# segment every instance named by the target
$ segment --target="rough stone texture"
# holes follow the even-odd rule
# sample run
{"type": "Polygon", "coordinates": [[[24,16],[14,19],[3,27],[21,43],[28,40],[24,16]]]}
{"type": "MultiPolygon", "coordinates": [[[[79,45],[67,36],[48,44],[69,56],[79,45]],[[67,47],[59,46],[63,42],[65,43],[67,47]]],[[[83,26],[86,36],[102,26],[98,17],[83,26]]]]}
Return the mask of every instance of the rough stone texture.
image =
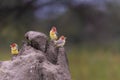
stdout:
{"type": "Polygon", "coordinates": [[[45,34],[38,32],[32,31],[30,31],[25,34],[25,38],[29,40],[32,47],[33,47],[44,52],[46,51],[46,45],[48,44],[46,44],[48,40],[47,36],[45,34]]]}
{"type": "Polygon", "coordinates": [[[14,57],[14,59],[13,60],[5,61],[1,61],[0,64],[0,80],[71,80],[71,78],[69,70],[67,58],[64,47],[56,48],[55,49],[54,44],[51,40],[48,44],[48,37],[44,34],[39,32],[31,31],[30,31],[25,34],[25,39],[26,37],[27,41],[24,41],[22,47],[19,52],[19,55],[14,57]]]}

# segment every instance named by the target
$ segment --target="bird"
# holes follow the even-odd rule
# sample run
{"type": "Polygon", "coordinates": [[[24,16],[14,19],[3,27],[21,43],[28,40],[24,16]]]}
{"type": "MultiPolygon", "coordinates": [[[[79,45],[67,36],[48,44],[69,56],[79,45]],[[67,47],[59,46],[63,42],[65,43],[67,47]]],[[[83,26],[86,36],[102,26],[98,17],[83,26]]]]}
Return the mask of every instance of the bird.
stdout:
{"type": "Polygon", "coordinates": [[[53,26],[50,31],[50,36],[51,40],[57,40],[58,38],[57,34],[57,30],[55,26],[53,26]]]}
{"type": "Polygon", "coordinates": [[[55,40],[55,46],[58,47],[63,47],[64,46],[66,41],[66,37],[62,35],[56,42],[55,40]]]}
{"type": "Polygon", "coordinates": [[[12,43],[11,45],[10,43],[11,53],[13,55],[18,55],[19,51],[18,50],[18,45],[16,43],[12,43]]]}

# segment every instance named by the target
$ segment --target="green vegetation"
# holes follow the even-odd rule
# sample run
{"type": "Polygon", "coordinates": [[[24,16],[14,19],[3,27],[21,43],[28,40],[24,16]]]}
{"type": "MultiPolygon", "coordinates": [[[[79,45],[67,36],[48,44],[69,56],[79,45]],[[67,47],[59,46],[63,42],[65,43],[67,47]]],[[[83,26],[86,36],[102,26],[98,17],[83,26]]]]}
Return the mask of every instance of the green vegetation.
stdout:
{"type": "Polygon", "coordinates": [[[86,49],[83,49],[79,51],[78,51],[79,49],[73,51],[68,54],[70,69],[72,77],[72,80],[120,80],[120,61],[119,63],[120,59],[120,55],[119,52],[113,51],[116,49],[110,49],[106,50],[104,47],[104,49],[102,48],[94,50],[91,51],[91,50],[84,48],[86,49]]]}
{"type": "Polygon", "coordinates": [[[11,58],[10,52],[8,53],[9,52],[4,53],[6,52],[0,52],[0,61],[10,60],[11,58]]]}

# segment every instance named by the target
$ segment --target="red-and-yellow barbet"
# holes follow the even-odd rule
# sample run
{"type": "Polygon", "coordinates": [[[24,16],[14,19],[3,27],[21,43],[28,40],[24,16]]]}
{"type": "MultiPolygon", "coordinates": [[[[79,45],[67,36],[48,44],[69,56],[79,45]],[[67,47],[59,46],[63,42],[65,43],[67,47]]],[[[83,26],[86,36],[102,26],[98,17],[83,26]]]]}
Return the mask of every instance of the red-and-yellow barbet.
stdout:
{"type": "Polygon", "coordinates": [[[57,30],[55,26],[53,26],[50,31],[50,36],[51,40],[57,40],[58,38],[57,34],[57,30]]]}
{"type": "Polygon", "coordinates": [[[63,47],[64,46],[66,41],[66,37],[62,36],[56,41],[55,42],[56,47],[63,47]]]}
{"type": "Polygon", "coordinates": [[[10,46],[11,50],[11,54],[14,55],[18,55],[19,51],[18,50],[18,45],[16,43],[12,43],[10,46]]]}

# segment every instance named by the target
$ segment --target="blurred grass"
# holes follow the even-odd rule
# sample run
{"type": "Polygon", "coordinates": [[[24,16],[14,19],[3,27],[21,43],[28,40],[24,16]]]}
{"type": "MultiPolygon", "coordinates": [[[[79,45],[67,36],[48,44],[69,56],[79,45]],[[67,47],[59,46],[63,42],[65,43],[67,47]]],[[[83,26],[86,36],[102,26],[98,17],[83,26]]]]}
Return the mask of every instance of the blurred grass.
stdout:
{"type": "Polygon", "coordinates": [[[9,53],[6,51],[2,52],[0,52],[0,61],[10,60],[11,59],[11,55],[9,51],[9,53]]]}
{"type": "Polygon", "coordinates": [[[75,48],[75,47],[70,50],[74,50],[73,51],[69,51],[68,56],[70,68],[70,71],[72,76],[72,80],[120,80],[120,56],[119,52],[120,54],[119,48],[116,44],[115,47],[113,44],[112,46],[108,45],[110,46],[98,47],[93,47],[91,46],[82,48],[80,47],[75,48]]]}
{"type": "MultiPolygon", "coordinates": [[[[75,46],[68,50],[68,54],[67,54],[68,56],[70,68],[70,71],[72,76],[72,80],[120,80],[120,50],[118,45],[117,47],[118,43],[117,45],[112,45],[101,47],[103,46],[99,47],[87,46],[88,45],[84,46],[76,46],[75,48],[75,46]]],[[[9,51],[4,51],[0,53],[0,61],[9,60],[11,55],[9,51]]]]}

